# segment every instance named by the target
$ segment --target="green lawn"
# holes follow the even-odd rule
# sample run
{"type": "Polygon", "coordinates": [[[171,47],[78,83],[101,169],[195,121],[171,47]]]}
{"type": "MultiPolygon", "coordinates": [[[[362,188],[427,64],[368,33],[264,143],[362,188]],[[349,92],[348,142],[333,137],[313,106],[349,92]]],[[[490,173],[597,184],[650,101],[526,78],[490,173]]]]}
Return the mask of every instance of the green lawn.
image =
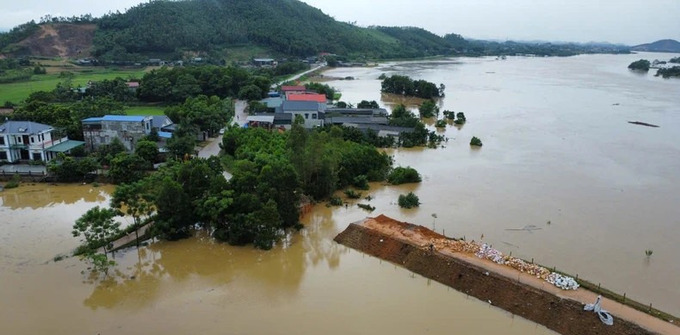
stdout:
{"type": "MultiPolygon", "coordinates": [[[[19,103],[28,97],[32,92],[39,91],[50,91],[55,88],[58,83],[65,81],[65,78],[60,78],[58,74],[49,74],[45,75],[34,75],[30,81],[0,84],[0,105],[6,101],[10,101],[15,103],[19,103]]],[[[122,70],[106,69],[92,69],[92,72],[75,72],[72,81],[73,86],[77,87],[78,85],[85,86],[89,80],[98,81],[106,79],[112,79],[119,77],[126,79],[131,78],[142,78],[145,73],[145,69],[122,70]]]]}
{"type": "Polygon", "coordinates": [[[164,115],[164,109],[167,107],[159,106],[134,106],[127,109],[126,110],[126,114],[129,115],[144,115],[142,116],[151,115],[164,115]]]}

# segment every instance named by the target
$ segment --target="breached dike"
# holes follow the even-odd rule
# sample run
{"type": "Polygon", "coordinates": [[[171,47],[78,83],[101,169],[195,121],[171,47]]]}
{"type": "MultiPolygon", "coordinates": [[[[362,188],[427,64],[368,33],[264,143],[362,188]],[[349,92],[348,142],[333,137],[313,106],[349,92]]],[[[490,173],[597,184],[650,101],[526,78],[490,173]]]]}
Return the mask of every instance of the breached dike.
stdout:
{"type": "Polygon", "coordinates": [[[424,227],[401,222],[382,215],[351,224],[333,239],[338,243],[401,266],[407,269],[510,312],[545,326],[550,329],[565,335],[596,334],[680,334],[680,327],[664,321],[608,299],[601,302],[614,317],[614,324],[610,326],[603,324],[595,313],[584,311],[584,305],[597,299],[596,293],[580,288],[573,290],[563,290],[552,285],[533,273],[521,272],[506,265],[499,264],[486,257],[480,258],[475,255],[481,246],[453,240],[424,227]]]}

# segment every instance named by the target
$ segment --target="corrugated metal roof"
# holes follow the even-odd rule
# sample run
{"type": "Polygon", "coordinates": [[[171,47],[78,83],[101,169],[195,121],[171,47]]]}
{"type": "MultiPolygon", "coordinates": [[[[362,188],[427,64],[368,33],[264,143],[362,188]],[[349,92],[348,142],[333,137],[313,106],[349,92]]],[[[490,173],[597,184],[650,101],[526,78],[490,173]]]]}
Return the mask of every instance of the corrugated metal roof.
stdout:
{"type": "Polygon", "coordinates": [[[65,141],[55,145],[45,149],[47,150],[45,151],[58,152],[66,152],[74,148],[81,146],[85,144],[85,142],[73,140],[67,140],[65,141]]]}
{"type": "Polygon", "coordinates": [[[8,121],[0,125],[0,133],[5,134],[27,134],[25,135],[33,134],[37,134],[46,131],[54,130],[51,126],[44,124],[28,121],[8,121]]]}
{"type": "Polygon", "coordinates": [[[282,103],[280,108],[281,112],[302,111],[321,111],[320,103],[311,101],[291,101],[287,100],[282,103]]]}
{"type": "Polygon", "coordinates": [[[168,139],[172,137],[172,133],[170,132],[159,131],[158,134],[159,137],[162,138],[168,139]]]}
{"type": "Polygon", "coordinates": [[[147,116],[142,116],[120,115],[106,115],[102,117],[103,122],[104,121],[108,121],[127,122],[139,122],[143,121],[146,117],[147,116]]]}

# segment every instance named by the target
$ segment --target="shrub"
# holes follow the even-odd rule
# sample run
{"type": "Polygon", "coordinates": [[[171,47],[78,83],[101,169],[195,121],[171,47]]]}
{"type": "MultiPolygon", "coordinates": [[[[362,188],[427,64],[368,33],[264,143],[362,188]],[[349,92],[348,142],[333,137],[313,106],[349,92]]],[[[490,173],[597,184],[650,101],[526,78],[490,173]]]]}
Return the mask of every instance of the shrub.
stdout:
{"type": "Polygon", "coordinates": [[[436,121],[435,126],[437,128],[444,128],[448,125],[447,124],[446,120],[442,119],[436,121]]]}
{"type": "Polygon", "coordinates": [[[368,204],[357,204],[357,206],[363,209],[371,212],[375,210],[375,207],[372,206],[368,204]]]}
{"type": "Polygon", "coordinates": [[[645,71],[643,72],[649,71],[651,63],[648,60],[642,59],[639,60],[631,63],[628,67],[629,69],[639,71],[645,71]]]}
{"type": "Polygon", "coordinates": [[[341,198],[336,196],[334,196],[329,199],[329,204],[333,206],[342,206],[343,204],[343,202],[341,198]]]}
{"type": "Polygon", "coordinates": [[[396,185],[407,183],[414,183],[421,182],[421,177],[417,171],[409,166],[410,167],[398,167],[391,171],[386,180],[391,184],[396,185]]]}
{"type": "Polygon", "coordinates": [[[413,192],[409,192],[408,194],[404,195],[400,195],[398,199],[398,203],[401,208],[405,208],[409,209],[415,207],[419,207],[420,204],[419,199],[413,192]]]}
{"type": "Polygon", "coordinates": [[[481,140],[478,138],[474,136],[473,136],[470,142],[470,145],[473,146],[477,146],[481,147],[483,145],[481,140]]]}
{"type": "Polygon", "coordinates": [[[362,190],[368,190],[370,187],[368,183],[368,179],[366,175],[359,175],[354,178],[353,182],[353,186],[354,186],[362,190]]]}
{"type": "Polygon", "coordinates": [[[19,174],[14,174],[11,179],[6,183],[4,187],[5,189],[9,189],[18,187],[21,179],[19,174]]]}
{"type": "Polygon", "coordinates": [[[348,198],[353,199],[357,199],[361,198],[361,193],[359,192],[357,192],[351,189],[346,189],[344,192],[344,193],[348,198]]]}

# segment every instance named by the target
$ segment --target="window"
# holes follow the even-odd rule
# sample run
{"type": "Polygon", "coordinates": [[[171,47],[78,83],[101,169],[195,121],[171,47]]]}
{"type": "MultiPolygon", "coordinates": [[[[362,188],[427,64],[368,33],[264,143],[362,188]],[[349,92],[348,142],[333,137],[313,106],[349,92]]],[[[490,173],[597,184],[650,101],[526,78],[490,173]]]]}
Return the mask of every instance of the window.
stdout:
{"type": "Polygon", "coordinates": [[[35,139],[32,135],[30,138],[30,142],[33,143],[35,143],[35,139]]]}
{"type": "Polygon", "coordinates": [[[22,143],[22,137],[16,137],[16,142],[18,143],[22,143]]]}
{"type": "Polygon", "coordinates": [[[0,136],[0,145],[5,145],[5,138],[4,136],[0,136]]]}
{"type": "MultiPolygon", "coordinates": [[[[0,160],[6,160],[8,159],[7,152],[5,151],[0,151],[0,160]]],[[[1,136],[0,138],[2,138],[1,136]]]]}
{"type": "Polygon", "coordinates": [[[42,160],[42,157],[40,153],[34,153],[33,156],[33,160],[38,161],[42,160]]]}
{"type": "Polygon", "coordinates": [[[309,119],[309,114],[307,113],[305,113],[305,119],[309,119]]]}
{"type": "Polygon", "coordinates": [[[312,114],[312,119],[317,119],[317,114],[315,113],[312,114]]]}

